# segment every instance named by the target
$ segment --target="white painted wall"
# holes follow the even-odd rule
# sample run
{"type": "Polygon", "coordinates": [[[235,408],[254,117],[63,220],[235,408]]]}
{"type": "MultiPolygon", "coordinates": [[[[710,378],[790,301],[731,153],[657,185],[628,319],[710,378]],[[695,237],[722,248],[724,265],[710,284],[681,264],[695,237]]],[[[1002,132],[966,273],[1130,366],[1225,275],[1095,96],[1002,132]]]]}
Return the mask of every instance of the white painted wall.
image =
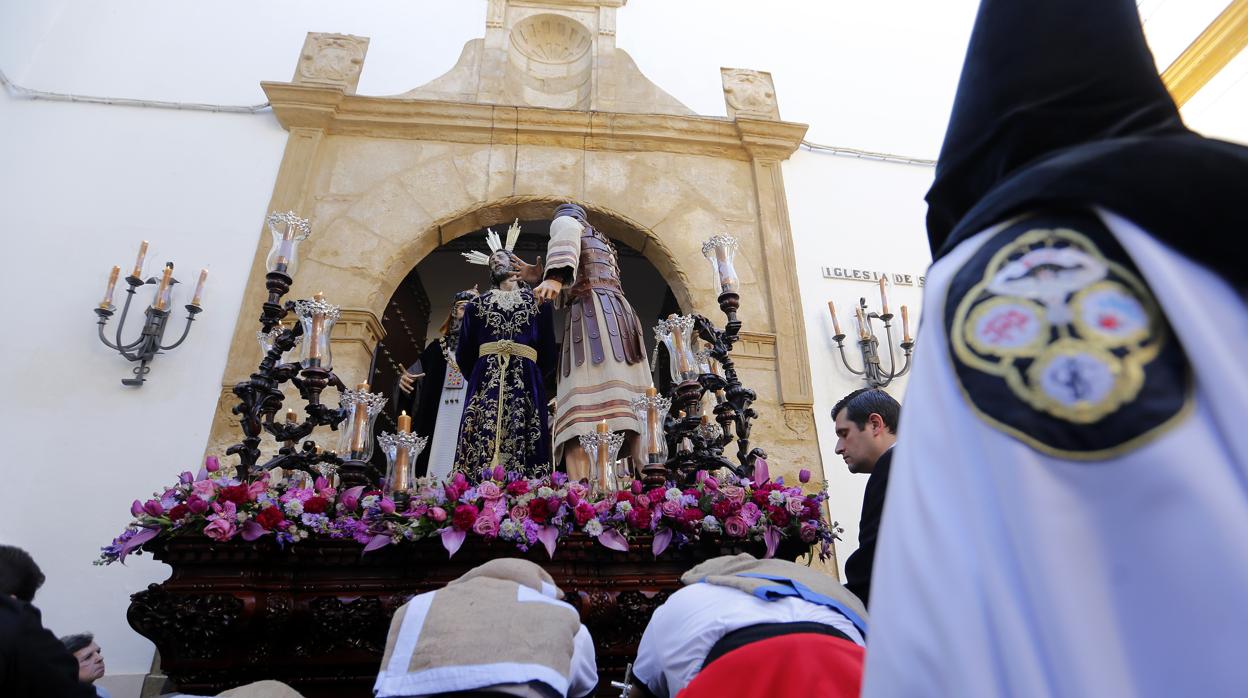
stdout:
{"type": "MultiPolygon", "coordinates": [[[[6,454],[0,498],[0,541],[30,549],[49,577],[38,599],[48,625],[59,634],[92,629],[99,637],[112,676],[142,674],[151,662],[151,645],[130,630],[123,619],[129,594],[165,577],[167,569],[141,557],[123,567],[91,567],[96,551],[129,521],[128,504],[198,465],[252,253],[255,248],[286,136],[269,113],[250,116],[27,101],[0,94],[0,229],[8,256],[0,284],[6,306],[7,336],[0,343],[0,380],[10,395],[1,425],[6,454]],[[119,385],[130,366],[96,341],[93,312],[112,264],[128,269],[140,239],[152,240],[147,272],[172,259],[182,280],[192,281],[201,265],[211,270],[205,309],[185,345],[155,362],[148,386],[136,391],[119,385]]],[[[453,65],[464,42],[483,34],[483,0],[374,0],[368,4],[327,0],[111,0],[0,0],[0,67],[13,81],[33,89],[103,96],[241,104],[262,103],[261,80],[289,80],[307,31],[351,33],[372,38],[358,92],[393,95],[429,81],[453,65]]],[[[617,44],[631,54],[645,74],[700,114],[724,115],[719,66],[772,71],[784,119],[811,123],[811,141],[933,158],[939,147],[975,2],[812,3],[807,0],[633,0],[619,12],[617,44]]],[[[931,169],[846,159],[801,150],[784,167],[813,363],[819,436],[833,489],[832,512],[847,528],[842,557],[855,547],[863,477],[849,476],[832,453],[831,404],[859,384],[847,378],[831,355],[825,301],[875,295],[870,285],[821,279],[820,266],[840,265],[921,273],[927,262],[921,197],[931,178],[931,169]]],[[[892,301],[918,307],[918,289],[893,289],[892,301]]]]}

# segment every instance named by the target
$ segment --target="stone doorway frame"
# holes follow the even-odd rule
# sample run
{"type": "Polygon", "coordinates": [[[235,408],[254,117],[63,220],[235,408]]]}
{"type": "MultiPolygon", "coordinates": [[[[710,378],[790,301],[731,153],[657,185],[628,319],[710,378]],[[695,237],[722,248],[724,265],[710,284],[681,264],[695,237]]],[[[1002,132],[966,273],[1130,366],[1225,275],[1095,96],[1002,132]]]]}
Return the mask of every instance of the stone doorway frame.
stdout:
{"type": "MultiPolygon", "coordinates": [[[[720,321],[711,276],[699,251],[703,238],[724,231],[739,237],[746,333],[736,352],[744,380],[759,393],[755,440],[770,452],[774,473],[794,476],[801,467],[823,473],[817,441],[813,437],[813,395],[781,163],[799,147],[807,126],[731,109],[729,118],[663,114],[608,113],[353,95],[354,84],[304,84],[262,82],[278,122],[289,134],[268,210],[291,210],[311,219],[313,227],[290,298],[308,297],[319,289],[344,309],[334,336],[335,368],[348,384],[362,379],[383,329],[379,318],[399,282],[418,261],[445,242],[482,227],[549,216],[555,205],[567,200],[583,204],[600,230],[642,251],[672,287],[682,308],[720,321]]],[[[231,386],[247,377],[261,358],[254,338],[256,311],[263,299],[269,233],[262,226],[234,334],[207,450],[219,456],[238,436],[231,386]]]]}

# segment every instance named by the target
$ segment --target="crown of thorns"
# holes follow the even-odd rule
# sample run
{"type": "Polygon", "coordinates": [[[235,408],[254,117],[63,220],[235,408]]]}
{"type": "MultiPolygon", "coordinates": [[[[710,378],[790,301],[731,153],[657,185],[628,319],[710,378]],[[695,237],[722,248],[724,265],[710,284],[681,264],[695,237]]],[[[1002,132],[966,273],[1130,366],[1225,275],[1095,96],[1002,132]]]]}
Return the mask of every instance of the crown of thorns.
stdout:
{"type": "Polygon", "coordinates": [[[487,229],[486,241],[490,251],[490,255],[477,250],[461,253],[468,263],[485,266],[489,266],[490,256],[502,249],[512,253],[521,231],[517,217],[507,231],[505,246],[501,241],[497,233],[491,229],[487,229]]]}

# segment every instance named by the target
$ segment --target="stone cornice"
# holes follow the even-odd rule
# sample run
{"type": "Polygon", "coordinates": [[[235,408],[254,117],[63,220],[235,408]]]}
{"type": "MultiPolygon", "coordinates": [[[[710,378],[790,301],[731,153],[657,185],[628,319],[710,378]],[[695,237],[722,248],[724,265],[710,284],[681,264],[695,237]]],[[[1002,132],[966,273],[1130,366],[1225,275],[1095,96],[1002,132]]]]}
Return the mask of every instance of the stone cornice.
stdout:
{"type": "Polygon", "coordinates": [[[755,160],[786,160],[800,145],[808,129],[808,125],[797,123],[737,117],[735,122],[741,142],[755,160]]]}
{"type": "Polygon", "coordinates": [[[608,113],[348,95],[338,88],[263,81],[262,85],[280,124],[286,129],[307,128],[324,130],[327,134],[467,143],[548,145],[586,150],[682,153],[745,160],[757,159],[784,160],[797,148],[808,126],[790,122],[696,116],[608,113]]]}

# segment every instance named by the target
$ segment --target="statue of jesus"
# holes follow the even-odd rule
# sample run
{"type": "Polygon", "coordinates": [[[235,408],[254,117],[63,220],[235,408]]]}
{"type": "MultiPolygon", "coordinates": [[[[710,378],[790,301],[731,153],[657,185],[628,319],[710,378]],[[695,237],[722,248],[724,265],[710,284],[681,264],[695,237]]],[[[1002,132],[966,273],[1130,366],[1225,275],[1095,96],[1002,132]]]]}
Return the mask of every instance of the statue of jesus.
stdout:
{"type": "Polygon", "coordinates": [[[468,304],[464,312],[456,355],[457,362],[468,374],[467,395],[454,462],[456,470],[475,477],[486,467],[500,466],[532,478],[551,473],[551,442],[543,377],[554,373],[556,349],[552,304],[540,303],[528,286],[517,277],[519,272],[512,249],[519,234],[519,225],[513,224],[504,247],[493,230],[486,236],[492,253],[471,252],[463,254],[470,262],[489,266],[492,288],[468,304]]]}

